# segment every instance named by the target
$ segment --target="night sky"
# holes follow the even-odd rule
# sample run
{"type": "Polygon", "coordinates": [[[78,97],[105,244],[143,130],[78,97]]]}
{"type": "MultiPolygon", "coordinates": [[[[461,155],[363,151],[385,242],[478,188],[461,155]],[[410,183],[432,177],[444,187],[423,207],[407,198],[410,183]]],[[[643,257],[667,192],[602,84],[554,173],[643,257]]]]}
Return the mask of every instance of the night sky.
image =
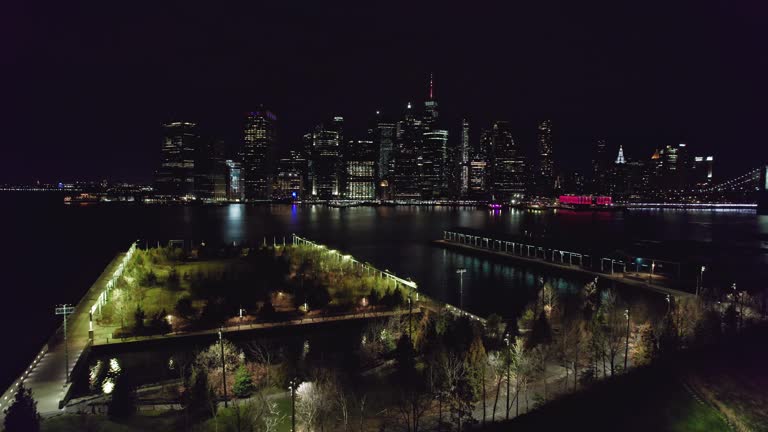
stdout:
{"type": "Polygon", "coordinates": [[[397,117],[407,102],[421,103],[425,97],[429,72],[433,72],[442,119],[454,134],[461,116],[469,117],[476,135],[493,120],[511,120],[523,145],[532,144],[537,119],[554,119],[556,159],[570,168],[580,168],[589,160],[592,141],[604,136],[613,150],[623,143],[627,158],[648,158],[656,147],[686,141],[696,154],[716,155],[716,176],[739,173],[768,160],[765,132],[768,66],[768,8],[758,1],[626,2],[536,1],[499,2],[360,2],[330,5],[322,1],[218,2],[216,7],[188,2],[8,2],[0,8],[0,141],[0,182],[21,182],[104,178],[149,181],[158,162],[163,121],[196,120],[205,132],[224,139],[233,151],[239,143],[243,113],[264,104],[278,114],[280,151],[299,145],[302,134],[331,115],[345,116],[349,138],[361,135],[376,109],[397,117]]]}

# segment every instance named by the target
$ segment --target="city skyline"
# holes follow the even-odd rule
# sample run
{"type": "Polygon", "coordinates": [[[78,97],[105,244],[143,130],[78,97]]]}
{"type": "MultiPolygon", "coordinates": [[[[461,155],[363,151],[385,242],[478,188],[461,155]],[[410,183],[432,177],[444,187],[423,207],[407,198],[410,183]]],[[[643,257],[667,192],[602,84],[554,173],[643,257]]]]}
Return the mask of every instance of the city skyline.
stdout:
{"type": "Polygon", "coordinates": [[[445,5],[438,8],[419,5],[405,11],[396,5],[363,7],[256,5],[233,6],[237,18],[216,19],[216,12],[190,3],[183,13],[186,19],[176,20],[178,10],[163,5],[150,17],[131,11],[116,15],[107,8],[93,8],[83,15],[57,6],[40,12],[21,7],[7,14],[8,28],[22,37],[5,39],[8,55],[2,58],[6,82],[13,82],[2,104],[3,131],[9,153],[0,164],[0,182],[52,181],[79,178],[104,178],[149,181],[156,167],[157,141],[163,123],[176,120],[198,122],[207,134],[218,135],[229,145],[240,141],[241,115],[266,105],[281,117],[277,135],[293,140],[284,144],[298,147],[303,133],[329,114],[342,116],[361,132],[368,118],[378,110],[386,114],[398,113],[406,103],[424,94],[425,81],[432,72],[443,118],[468,119],[473,125],[486,125],[501,119],[524,131],[517,139],[524,144],[536,142],[536,123],[548,117],[556,124],[562,160],[589,164],[584,154],[598,137],[623,146],[629,158],[649,149],[685,141],[711,154],[727,148],[719,160],[723,174],[737,174],[746,162],[768,158],[760,139],[760,106],[765,94],[765,63],[748,54],[759,51],[758,41],[763,39],[762,12],[748,5],[726,7],[697,3],[697,20],[689,20],[689,8],[677,4],[658,15],[651,4],[638,9],[625,5],[506,5],[473,14],[445,5]],[[256,33],[249,19],[263,24],[256,33]],[[70,24],[44,26],[48,20],[70,24]],[[257,32],[269,37],[260,44],[257,32]],[[43,117],[48,127],[37,127],[43,117]]]}

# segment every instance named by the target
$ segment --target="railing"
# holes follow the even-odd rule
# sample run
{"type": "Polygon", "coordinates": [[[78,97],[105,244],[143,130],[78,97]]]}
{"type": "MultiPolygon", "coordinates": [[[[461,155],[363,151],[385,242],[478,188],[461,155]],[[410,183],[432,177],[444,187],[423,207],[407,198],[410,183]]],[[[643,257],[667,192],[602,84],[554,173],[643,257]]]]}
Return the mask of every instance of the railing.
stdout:
{"type": "MultiPolygon", "coordinates": [[[[356,260],[351,255],[347,255],[322,245],[301,237],[292,233],[292,245],[298,245],[309,246],[323,251],[338,259],[340,264],[346,264],[367,274],[394,282],[396,288],[400,285],[410,288],[409,297],[415,297],[415,302],[420,302],[420,295],[417,284],[409,279],[403,279],[388,271],[378,269],[367,263],[356,260]]],[[[430,298],[421,294],[422,300],[426,305],[430,303],[437,308],[443,308],[453,314],[468,317],[471,319],[485,324],[485,319],[450,305],[430,298]]]]}

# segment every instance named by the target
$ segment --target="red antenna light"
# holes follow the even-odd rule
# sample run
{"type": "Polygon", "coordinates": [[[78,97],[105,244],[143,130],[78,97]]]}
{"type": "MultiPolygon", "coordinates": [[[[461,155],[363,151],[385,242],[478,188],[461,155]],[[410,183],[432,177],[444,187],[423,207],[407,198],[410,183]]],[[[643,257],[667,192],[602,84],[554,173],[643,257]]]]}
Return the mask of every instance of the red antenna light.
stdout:
{"type": "Polygon", "coordinates": [[[429,99],[432,100],[434,99],[433,84],[433,75],[434,74],[430,73],[429,93],[429,99]]]}

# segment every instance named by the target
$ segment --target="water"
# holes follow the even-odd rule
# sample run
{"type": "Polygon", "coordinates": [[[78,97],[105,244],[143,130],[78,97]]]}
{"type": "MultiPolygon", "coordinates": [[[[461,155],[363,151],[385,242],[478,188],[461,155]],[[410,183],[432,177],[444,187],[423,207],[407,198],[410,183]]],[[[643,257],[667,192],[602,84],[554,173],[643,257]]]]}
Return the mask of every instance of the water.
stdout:
{"type": "MultiPolygon", "coordinates": [[[[586,278],[565,274],[559,275],[441,249],[429,243],[441,236],[444,229],[459,226],[500,233],[544,232],[588,243],[605,239],[666,241],[691,240],[702,242],[701,250],[691,250],[691,255],[709,254],[708,283],[726,284],[735,281],[741,286],[757,286],[768,263],[763,248],[768,248],[768,218],[749,211],[634,211],[623,213],[537,212],[517,211],[493,212],[478,208],[381,207],[329,208],[319,205],[298,206],[284,205],[232,205],[215,207],[115,205],[65,206],[56,193],[3,193],[2,274],[4,298],[0,334],[9,343],[0,372],[0,384],[6,384],[20,372],[58,323],[52,312],[56,303],[75,303],[117,252],[125,250],[134,239],[188,239],[213,242],[260,241],[265,236],[299,234],[416,281],[423,292],[484,316],[493,312],[509,317],[516,315],[533,294],[535,283],[542,275],[561,290],[578,290],[586,278]],[[463,299],[459,295],[458,266],[466,268],[463,299]],[[716,246],[713,253],[706,245],[716,246]]],[[[654,303],[657,295],[624,290],[624,295],[654,303]]]]}

